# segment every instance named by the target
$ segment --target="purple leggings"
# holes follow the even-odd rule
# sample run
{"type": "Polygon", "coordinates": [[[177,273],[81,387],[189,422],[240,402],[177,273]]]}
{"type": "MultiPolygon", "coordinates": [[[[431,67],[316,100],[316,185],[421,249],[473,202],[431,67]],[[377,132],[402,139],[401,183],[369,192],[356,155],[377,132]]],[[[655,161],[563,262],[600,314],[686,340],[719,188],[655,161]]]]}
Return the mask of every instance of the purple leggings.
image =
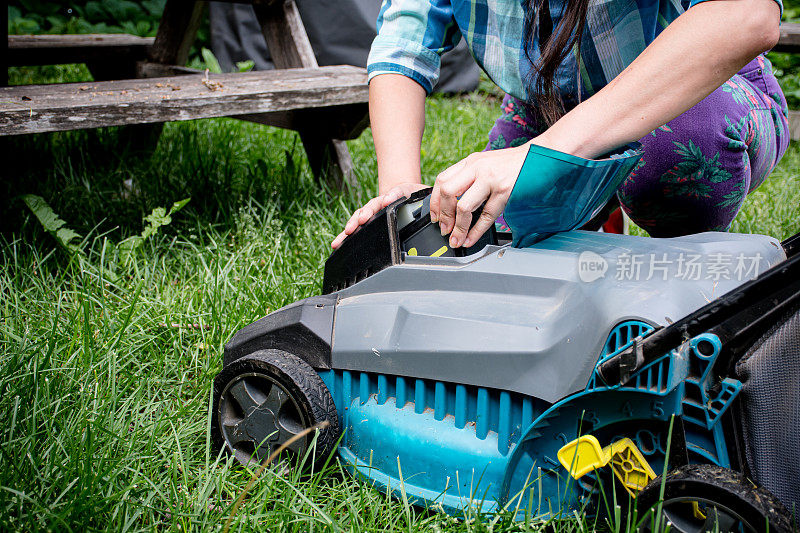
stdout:
{"type": "MultiPolygon", "coordinates": [[[[748,193],[759,186],[780,160],[789,143],[787,103],[767,59],[759,55],[718,89],[686,112],[642,138],[644,157],[617,192],[621,206],[636,224],[655,237],[668,237],[707,231],[727,231],[748,193]]],[[[543,122],[532,114],[527,106],[507,94],[502,103],[503,113],[490,132],[487,149],[497,149],[521,145],[540,133],[543,122]]]]}

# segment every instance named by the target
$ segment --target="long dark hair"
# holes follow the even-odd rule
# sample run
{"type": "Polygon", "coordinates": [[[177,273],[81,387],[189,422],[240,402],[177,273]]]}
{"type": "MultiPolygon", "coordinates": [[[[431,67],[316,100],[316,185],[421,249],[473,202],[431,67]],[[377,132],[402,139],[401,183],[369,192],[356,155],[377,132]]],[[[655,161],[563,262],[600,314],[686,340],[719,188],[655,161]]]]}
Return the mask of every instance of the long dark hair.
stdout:
{"type": "Polygon", "coordinates": [[[589,0],[565,0],[565,10],[557,27],[554,29],[549,7],[549,0],[527,0],[523,37],[526,55],[534,67],[532,74],[535,80],[529,80],[529,87],[535,89],[528,94],[535,95],[535,108],[536,116],[541,116],[548,127],[557,121],[565,112],[563,101],[554,81],[557,68],[577,44],[578,65],[580,65],[580,45],[586,21],[589,0]],[[534,62],[532,58],[532,50],[538,32],[540,59],[534,62]]]}

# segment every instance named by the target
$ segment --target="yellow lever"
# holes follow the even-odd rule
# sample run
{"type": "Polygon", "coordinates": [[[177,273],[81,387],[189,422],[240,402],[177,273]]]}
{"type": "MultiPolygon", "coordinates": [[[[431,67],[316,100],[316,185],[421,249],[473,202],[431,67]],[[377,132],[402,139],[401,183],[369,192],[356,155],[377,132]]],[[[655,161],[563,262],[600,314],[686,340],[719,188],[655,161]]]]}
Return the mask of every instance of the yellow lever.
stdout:
{"type": "Polygon", "coordinates": [[[627,490],[633,497],[657,476],[641,452],[631,439],[625,438],[615,442],[608,446],[602,448],[599,442],[593,435],[585,435],[565,445],[558,451],[557,456],[560,462],[569,472],[573,478],[577,479],[590,472],[603,467],[610,463],[613,472],[627,490]]]}

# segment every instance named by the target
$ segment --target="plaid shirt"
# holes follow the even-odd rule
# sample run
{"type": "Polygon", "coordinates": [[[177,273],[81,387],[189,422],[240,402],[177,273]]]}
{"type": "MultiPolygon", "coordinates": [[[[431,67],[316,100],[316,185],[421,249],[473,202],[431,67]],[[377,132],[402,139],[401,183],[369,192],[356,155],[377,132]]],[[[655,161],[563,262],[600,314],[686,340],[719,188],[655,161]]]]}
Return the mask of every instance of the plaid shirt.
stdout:
{"type": "MultiPolygon", "coordinates": [[[[441,54],[453,48],[463,36],[473,56],[492,81],[508,94],[523,100],[533,101],[526,88],[526,80],[531,80],[532,66],[523,47],[523,30],[524,12],[521,0],[383,0],[377,23],[378,34],[372,45],[367,66],[370,79],[381,73],[398,73],[411,77],[429,93],[438,80],[441,54]]],[[[587,24],[581,44],[580,77],[575,53],[570,54],[560,66],[556,74],[556,83],[568,107],[593,94],[613,79],[645,49],[665,27],[688,8],[705,0],[633,0],[590,0],[587,16],[587,24]]],[[[550,0],[550,12],[555,28],[559,23],[567,0],[550,0]]],[[[537,42],[530,51],[533,62],[539,59],[537,42]]]]}

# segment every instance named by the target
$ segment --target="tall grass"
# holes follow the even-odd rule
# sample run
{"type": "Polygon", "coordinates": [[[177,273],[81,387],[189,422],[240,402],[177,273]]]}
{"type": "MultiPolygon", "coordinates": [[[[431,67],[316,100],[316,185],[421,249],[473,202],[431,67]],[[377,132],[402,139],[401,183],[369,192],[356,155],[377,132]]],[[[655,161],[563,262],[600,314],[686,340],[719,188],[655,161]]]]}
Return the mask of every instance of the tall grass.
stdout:
{"type": "MultiPolygon", "coordinates": [[[[324,190],[311,176],[295,133],[224,119],[167,125],[152,157],[123,149],[124,132],[114,129],[5,140],[8,157],[2,171],[0,259],[0,416],[5,422],[0,429],[0,530],[220,530],[250,475],[210,449],[208,435],[211,380],[220,369],[223,344],[238,328],[292,301],[319,293],[322,268],[331,240],[359,200],[375,193],[375,166],[370,132],[349,143],[362,186],[344,193],[324,190]],[[188,196],[192,202],[139,251],[135,261],[112,280],[104,272],[116,262],[112,245],[142,230],[144,214],[188,196]],[[82,245],[88,259],[80,262],[58,247],[17,198],[26,192],[43,196],[68,225],[87,237],[82,245]]],[[[409,506],[350,478],[333,461],[321,471],[305,475],[279,464],[266,470],[234,517],[231,530],[358,531],[517,531],[545,529],[543,522],[515,523],[501,515],[494,524],[473,520],[459,521],[409,506]]],[[[486,133],[498,111],[495,101],[475,94],[466,98],[434,98],[429,102],[423,161],[427,180],[454,161],[484,146],[486,133]]],[[[800,147],[793,145],[778,170],[746,203],[733,231],[766,233],[782,239],[800,230],[800,147]]],[[[570,519],[557,525],[563,531],[592,529],[594,524],[570,519]]]]}

